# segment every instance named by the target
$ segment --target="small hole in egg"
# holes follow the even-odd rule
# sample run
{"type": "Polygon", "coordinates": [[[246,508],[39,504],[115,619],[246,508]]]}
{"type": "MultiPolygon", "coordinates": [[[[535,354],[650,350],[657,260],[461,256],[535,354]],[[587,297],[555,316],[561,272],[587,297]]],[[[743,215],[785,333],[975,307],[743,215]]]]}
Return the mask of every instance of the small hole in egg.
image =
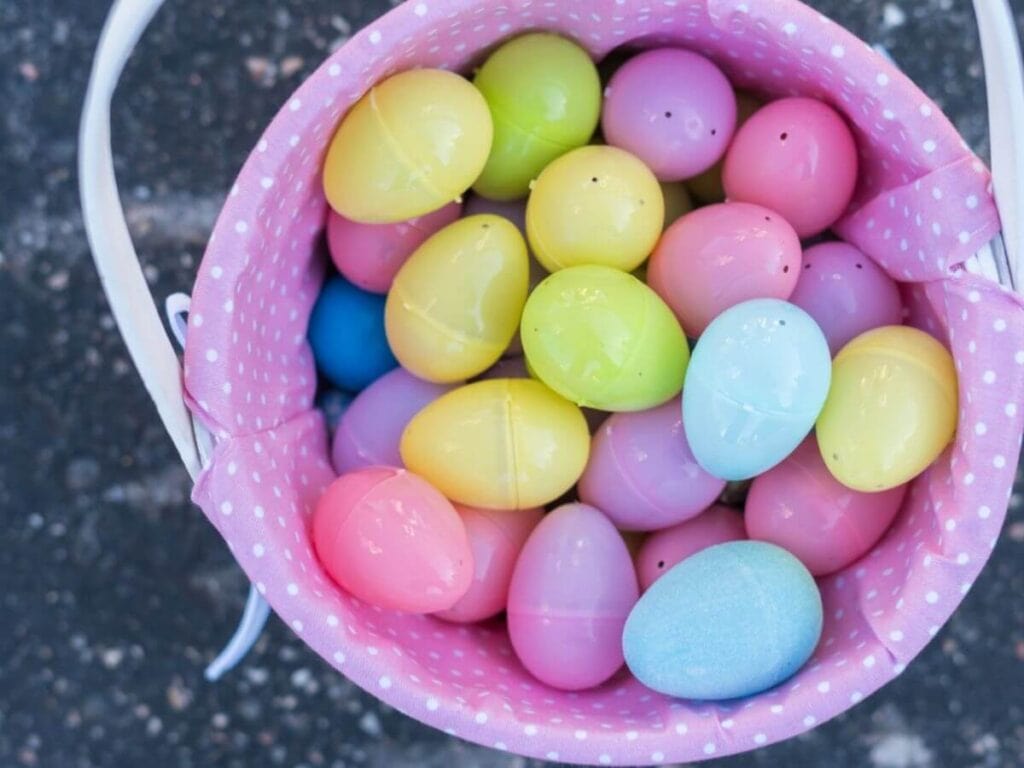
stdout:
{"type": "Polygon", "coordinates": [[[599,179],[596,176],[591,178],[591,182],[594,183],[598,183],[599,179]]]}
{"type": "Polygon", "coordinates": [[[764,216],[766,222],[771,222],[771,217],[766,215],[765,218],[764,216]]]}
{"type": "Polygon", "coordinates": [[[861,263],[856,263],[856,268],[859,269],[863,269],[863,267],[861,263]]]}
{"type": "Polygon", "coordinates": [[[783,273],[788,273],[789,271],[789,266],[787,265],[786,264],[783,268],[783,273]]]}
{"type": "Polygon", "coordinates": [[[481,226],[485,229],[489,229],[490,228],[490,224],[485,223],[481,226]]]}
{"type": "Polygon", "coordinates": [[[718,135],[717,134],[717,129],[713,128],[710,132],[712,136],[718,135]]]}
{"type": "Polygon", "coordinates": [[[671,118],[673,113],[670,111],[666,111],[663,115],[667,118],[671,118]]]}
{"type": "Polygon", "coordinates": [[[839,459],[839,457],[837,453],[833,453],[832,456],[833,460],[838,461],[839,459]]]}
{"type": "Polygon", "coordinates": [[[656,566],[660,569],[665,567],[665,561],[663,560],[659,560],[656,566]]]}
{"type": "Polygon", "coordinates": [[[787,132],[783,132],[780,136],[781,141],[786,141],[788,138],[788,134],[787,132]]]}
{"type": "Polygon", "coordinates": [[[811,268],[811,264],[807,263],[809,264],[805,264],[804,267],[805,270],[811,268]]]}
{"type": "Polygon", "coordinates": [[[784,326],[786,325],[786,321],[784,320],[779,320],[778,323],[780,326],[784,326]]]}

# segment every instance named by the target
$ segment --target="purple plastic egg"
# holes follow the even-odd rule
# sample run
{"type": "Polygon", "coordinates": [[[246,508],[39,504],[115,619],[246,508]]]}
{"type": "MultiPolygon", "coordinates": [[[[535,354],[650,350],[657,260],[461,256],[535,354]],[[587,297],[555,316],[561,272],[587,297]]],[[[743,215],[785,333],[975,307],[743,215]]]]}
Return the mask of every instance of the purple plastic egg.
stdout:
{"type": "Polygon", "coordinates": [[[846,567],[867,553],[889,528],[902,503],[907,487],[903,485],[883,492],[867,493],[851,490],[833,478],[822,458],[815,437],[811,436],[785,461],[757,478],[750,489],[745,508],[745,523],[748,536],[752,539],[773,543],[791,552],[816,576],[824,576],[846,567]]]}
{"type": "Polygon", "coordinates": [[[802,239],[819,234],[837,221],[851,202],[858,176],[858,156],[855,140],[843,117],[833,108],[818,100],[807,98],[787,98],[770,103],[758,111],[738,130],[726,156],[723,175],[727,199],[758,204],[774,210],[786,218],[802,239]]]}
{"type": "Polygon", "coordinates": [[[636,565],[641,591],[645,591],[661,576],[681,561],[702,550],[718,544],[745,539],[746,533],[742,514],[738,510],[722,505],[714,505],[696,517],[679,524],[654,533],[647,538],[636,557],[636,565]]]}
{"type": "Polygon", "coordinates": [[[855,247],[844,242],[830,242],[813,246],[804,252],[803,264],[797,284],[790,298],[790,302],[802,308],[818,323],[825,335],[833,356],[852,339],[864,332],[882,326],[902,324],[902,302],[898,286],[881,267],[855,247]]]}
{"type": "Polygon", "coordinates": [[[331,210],[328,215],[327,236],[329,250],[336,267],[345,278],[361,289],[375,293],[387,293],[399,269],[418,247],[433,234],[459,218],[461,206],[453,202],[433,212],[408,221],[386,224],[368,224],[352,221],[331,210]]]}
{"type": "Polygon", "coordinates": [[[338,424],[332,447],[332,463],[339,475],[363,467],[379,465],[403,467],[399,449],[401,435],[409,421],[427,405],[455,386],[437,384],[421,380],[401,368],[397,368],[376,380],[351,402],[338,424]]]}
{"type": "Polygon", "coordinates": [[[641,53],[624,64],[613,77],[607,89],[602,119],[603,133],[608,143],[631,152],[645,162],[660,181],[679,181],[699,174],[711,167],[723,156],[734,133],[737,113],[736,97],[729,81],[715,64],[703,56],[683,49],[663,48],[641,53]]]}
{"type": "Polygon", "coordinates": [[[563,690],[580,690],[594,687],[608,680],[623,665],[622,634],[625,622],[639,595],[633,563],[620,533],[599,510],[584,504],[566,504],[549,513],[532,532],[518,557],[511,581],[507,611],[507,624],[512,646],[526,670],[545,684],[563,690]]]}
{"type": "Polygon", "coordinates": [[[716,499],[725,487],[725,482],[712,476],[700,467],[690,449],[682,419],[679,397],[647,411],[617,413],[608,418],[593,438],[590,458],[578,485],[581,500],[600,509],[619,527],[625,530],[656,530],[676,524],[698,515],[716,499]]]}

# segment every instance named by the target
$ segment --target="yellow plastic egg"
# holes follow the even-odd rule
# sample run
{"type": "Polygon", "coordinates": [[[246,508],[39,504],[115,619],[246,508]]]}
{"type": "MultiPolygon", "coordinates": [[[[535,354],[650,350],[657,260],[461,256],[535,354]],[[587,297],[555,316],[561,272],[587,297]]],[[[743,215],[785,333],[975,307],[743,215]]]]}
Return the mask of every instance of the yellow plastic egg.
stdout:
{"type": "Polygon", "coordinates": [[[562,270],[546,278],[531,294],[522,313],[521,336],[530,371],[556,392],[579,405],[612,412],[642,410],[662,404],[680,392],[689,360],[689,349],[682,330],[673,313],[654,291],[630,274],[609,267],[583,266],[562,270]]]}
{"type": "Polygon", "coordinates": [[[528,292],[529,261],[525,242],[518,228],[508,220],[490,213],[460,219],[434,234],[416,250],[397,273],[385,305],[385,328],[389,345],[400,364],[419,378],[440,383],[461,381],[483,372],[499,359],[516,333],[528,292]]]}
{"type": "Polygon", "coordinates": [[[927,333],[906,326],[887,326],[866,332],[848,343],[835,357],[829,394],[817,424],[817,438],[822,457],[833,476],[846,486],[857,491],[872,492],[894,488],[914,478],[934,462],[954,437],[958,412],[958,382],[953,359],[944,346],[927,333]]]}
{"type": "Polygon", "coordinates": [[[588,460],[590,439],[586,422],[580,409],[533,379],[492,379],[457,388],[428,405],[411,420],[403,433],[400,449],[405,467],[427,479],[447,497],[462,504],[493,509],[524,509],[543,505],[560,497],[576,483],[588,460]]]}
{"type": "Polygon", "coordinates": [[[487,161],[493,137],[493,124],[485,99],[470,82],[455,73],[434,69],[417,69],[397,74],[376,85],[351,108],[341,122],[329,146],[323,169],[324,192],[331,207],[344,217],[362,223],[388,223],[410,219],[432,212],[459,198],[472,185],[487,161]]]}
{"type": "Polygon", "coordinates": [[[649,256],[662,232],[665,210],[662,191],[656,178],[643,162],[626,151],[611,146],[591,145],[571,151],[548,165],[534,184],[527,204],[527,231],[532,251],[542,266],[551,272],[568,267],[590,264],[614,267],[628,272],[636,268],[649,256]]]}

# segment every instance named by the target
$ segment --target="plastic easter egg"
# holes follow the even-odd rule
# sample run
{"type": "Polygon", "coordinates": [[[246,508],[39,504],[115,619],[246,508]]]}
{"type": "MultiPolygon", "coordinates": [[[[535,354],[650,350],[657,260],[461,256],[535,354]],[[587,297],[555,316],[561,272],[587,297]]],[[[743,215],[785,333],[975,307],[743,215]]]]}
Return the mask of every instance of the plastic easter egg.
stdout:
{"type": "Polygon", "coordinates": [[[709,473],[726,480],[745,480],[764,472],[785,459],[811,431],[829,391],[831,360],[824,335],[807,313],[791,304],[775,299],[756,299],[731,307],[709,325],[695,347],[683,391],[683,417],[691,449],[699,464],[709,473]]]}
{"type": "Polygon", "coordinates": [[[698,552],[715,545],[746,538],[743,515],[737,510],[723,505],[715,505],[693,518],[651,534],[644,543],[636,558],[637,573],[642,591],[646,591],[659,578],[672,569],[675,565],[698,552]]]}
{"type": "Polygon", "coordinates": [[[466,593],[472,583],[474,566],[464,524],[451,504],[425,480],[404,470],[386,467],[370,467],[342,475],[330,485],[316,505],[312,522],[312,538],[318,556],[326,571],[337,583],[356,597],[379,607],[413,613],[428,613],[450,608],[466,593]]]}
{"type": "Polygon", "coordinates": [[[712,166],[724,155],[735,130],[737,104],[731,84],[718,67],[704,56],[679,48],[662,48],[644,52],[629,60],[616,72],[606,90],[602,121],[603,134],[608,143],[630,151],[638,157],[663,181],[679,181],[701,173],[712,166]]]}
{"type": "Polygon", "coordinates": [[[533,186],[527,205],[527,232],[533,253],[542,266],[550,272],[568,267],[588,264],[614,267],[628,272],[640,265],[651,254],[661,234],[664,220],[664,203],[661,189],[653,173],[634,155],[614,147],[596,145],[582,147],[560,157],[545,168],[533,186]]]}
{"type": "Polygon", "coordinates": [[[332,442],[332,463],[339,475],[365,466],[402,466],[399,447],[402,434],[410,419],[427,405],[451,389],[451,385],[436,384],[419,379],[402,368],[396,368],[375,381],[358,395],[341,418],[332,442]]]}
{"type": "Polygon", "coordinates": [[[459,220],[432,236],[408,259],[399,272],[388,295],[385,317],[388,342],[402,366],[422,379],[443,383],[463,380],[481,373],[497,361],[508,346],[518,327],[528,288],[528,259],[524,239],[513,224],[500,216],[480,215],[459,220]]]}
{"type": "Polygon", "coordinates": [[[574,403],[608,411],[642,410],[662,404],[680,392],[689,359],[689,349],[681,328],[669,309],[653,291],[631,275],[611,268],[594,265],[564,269],[548,277],[531,293],[523,313],[521,332],[528,365],[545,384],[574,403]]]}
{"type": "Polygon", "coordinates": [[[433,212],[412,220],[387,224],[368,224],[352,221],[332,211],[328,214],[327,235],[328,245],[333,262],[341,274],[359,288],[375,293],[387,293],[399,269],[407,259],[429,236],[459,218],[461,208],[458,203],[451,203],[433,212]]]}
{"type": "Polygon", "coordinates": [[[727,154],[723,174],[723,182],[728,199],[759,204],[776,211],[788,220],[801,238],[817,235],[836,222],[850,205],[858,175],[858,158],[855,140],[843,117],[831,107],[817,100],[806,98],[786,98],[771,103],[759,110],[739,129],[727,154]]]}
{"type": "Polygon", "coordinates": [[[713,546],[685,559],[653,583],[633,609],[624,628],[623,645],[626,663],[638,681],[655,691],[675,697],[715,701],[750,696],[778,685],[796,673],[812,655],[823,629],[822,599],[813,577],[795,557],[779,547],[764,542],[736,541],[713,546]]]}
{"type": "Polygon", "coordinates": [[[748,536],[752,539],[770,542],[782,547],[800,559],[814,576],[824,576],[845,568],[867,553],[888,529],[900,508],[907,486],[902,485],[884,492],[866,493],[850,490],[834,479],[823,462],[815,439],[812,435],[786,460],[754,480],[745,506],[745,523],[748,536]]]}
{"type": "Polygon", "coordinates": [[[318,370],[337,387],[353,392],[358,392],[398,364],[388,345],[384,327],[384,298],[358,289],[340,277],[334,276],[326,281],[311,313],[307,334],[318,370]]]}
{"type": "Polygon", "coordinates": [[[803,264],[797,284],[789,300],[806,311],[814,318],[825,335],[833,355],[854,338],[862,333],[877,327],[901,324],[903,307],[898,286],[877,264],[852,245],[840,242],[830,242],[814,246],[804,251],[803,264]]]}
{"type": "Polygon", "coordinates": [[[459,199],[479,175],[491,150],[493,127],[489,109],[481,93],[459,75],[441,69],[418,69],[399,73],[372,87],[344,116],[328,148],[323,171],[324,192],[331,207],[342,216],[362,223],[385,223],[402,221],[425,215],[459,199]]]}
{"type": "Polygon", "coordinates": [[[353,395],[336,389],[328,389],[317,394],[314,405],[323,412],[326,426],[330,435],[334,434],[339,422],[353,400],[353,395]]]}
{"type": "Polygon", "coordinates": [[[593,439],[589,462],[578,484],[579,499],[602,510],[619,529],[648,531],[667,527],[698,515],[718,497],[726,483],[710,475],[699,466],[690,449],[683,423],[679,398],[655,408],[638,412],[614,414],[606,420],[593,439]]]}
{"type": "Polygon", "coordinates": [[[679,219],[693,210],[693,203],[685,185],[677,182],[660,182],[664,204],[664,214],[663,231],[679,219]]]}
{"type": "MultiPolygon", "coordinates": [[[[725,158],[723,157],[714,165],[703,173],[686,180],[686,187],[696,199],[705,204],[719,203],[725,201],[725,192],[722,181],[722,176],[725,158]]],[[[737,108],[736,131],[762,106],[762,102],[748,93],[740,91],[736,93],[737,108]]]]}
{"type": "Polygon", "coordinates": [[[792,227],[778,214],[760,206],[743,203],[724,203],[699,209],[680,219],[665,232],[649,262],[647,273],[648,283],[674,311],[688,336],[697,338],[712,320],[731,306],[755,298],[789,299],[800,275],[802,245],[792,227]]]}
{"type": "Polygon", "coordinates": [[[578,408],[533,379],[498,379],[477,382],[451,391],[423,409],[410,422],[403,435],[400,449],[405,465],[428,479],[450,499],[467,505],[495,509],[522,509],[541,506],[558,498],[575,484],[586,465],[589,449],[589,433],[583,416],[578,408]]]}
{"type": "Polygon", "coordinates": [[[600,685],[618,671],[623,662],[622,633],[626,618],[639,596],[631,557],[618,531],[598,510],[583,504],[568,504],[555,509],[536,527],[523,548],[513,572],[507,608],[508,631],[514,651],[529,672],[545,684],[563,690],[582,690],[600,685]]]}
{"type": "Polygon", "coordinates": [[[474,83],[483,95],[491,111],[494,127],[494,142],[487,162],[473,188],[477,193],[493,199],[508,200],[526,196],[531,183],[551,161],[570,150],[585,145],[590,139],[599,121],[601,92],[597,71],[587,52],[574,42],[553,34],[531,33],[516,38],[502,45],[489,56],[474,78],[474,83]]]}
{"type": "Polygon", "coordinates": [[[958,415],[958,383],[954,362],[946,347],[926,333],[906,326],[886,326],[860,335],[844,347],[834,359],[831,389],[817,424],[817,437],[821,454],[831,474],[847,488],[868,492],[887,490],[908,482],[934,462],[953,439],[958,415]]]}
{"type": "Polygon", "coordinates": [[[448,622],[469,623],[486,620],[505,610],[513,570],[520,552],[530,534],[543,517],[542,509],[512,510],[491,510],[455,505],[466,528],[474,564],[473,580],[467,592],[450,608],[434,615],[448,622]]]}

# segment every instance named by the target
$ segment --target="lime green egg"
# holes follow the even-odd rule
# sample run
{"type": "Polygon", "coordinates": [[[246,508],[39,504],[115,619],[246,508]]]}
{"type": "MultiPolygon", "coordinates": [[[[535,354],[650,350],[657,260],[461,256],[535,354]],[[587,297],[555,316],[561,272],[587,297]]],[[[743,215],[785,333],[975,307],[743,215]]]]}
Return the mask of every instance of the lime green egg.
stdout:
{"type": "Polygon", "coordinates": [[[532,251],[542,266],[550,272],[578,265],[603,265],[630,272],[644,262],[653,250],[662,232],[665,214],[665,203],[662,190],[654,175],[643,162],[630,153],[614,147],[596,145],[579,148],[557,159],[546,168],[534,184],[527,206],[527,232],[532,251]]]}
{"type": "Polygon", "coordinates": [[[817,439],[823,460],[834,477],[848,487],[861,492],[878,492],[909,482],[934,462],[954,438],[958,412],[958,382],[954,362],[946,347],[925,332],[905,326],[888,326],[868,331],[849,342],[835,357],[829,394],[816,426],[817,439]]]}
{"type": "Polygon", "coordinates": [[[397,74],[372,87],[345,115],[331,140],[323,167],[323,188],[329,204],[340,215],[361,223],[392,223],[422,216],[458,199],[472,184],[484,166],[492,145],[493,125],[486,102],[470,82],[456,74],[438,69],[416,69],[397,74]]]}
{"type": "Polygon", "coordinates": [[[518,327],[528,288],[529,262],[525,242],[518,228],[504,217],[482,213],[455,221],[432,236],[415,251],[396,275],[385,305],[385,328],[389,345],[400,364],[415,376],[431,382],[452,383],[478,375],[495,363],[509,345],[518,327]]]}
{"type": "Polygon", "coordinates": [[[671,311],[651,289],[628,273],[604,266],[580,266],[561,270],[548,277],[531,293],[523,312],[521,335],[530,371],[554,391],[578,405],[609,411],[637,411],[660,405],[680,393],[689,359],[689,349],[682,330],[671,311]]]}
{"type": "Polygon", "coordinates": [[[509,200],[525,197],[530,184],[551,161],[568,151],[587,143],[595,130],[600,116],[601,90],[596,67],[585,50],[568,39],[548,33],[531,33],[512,39],[494,51],[479,70],[474,81],[490,108],[494,126],[494,141],[486,164],[473,189],[478,193],[494,200],[509,200]]]}

